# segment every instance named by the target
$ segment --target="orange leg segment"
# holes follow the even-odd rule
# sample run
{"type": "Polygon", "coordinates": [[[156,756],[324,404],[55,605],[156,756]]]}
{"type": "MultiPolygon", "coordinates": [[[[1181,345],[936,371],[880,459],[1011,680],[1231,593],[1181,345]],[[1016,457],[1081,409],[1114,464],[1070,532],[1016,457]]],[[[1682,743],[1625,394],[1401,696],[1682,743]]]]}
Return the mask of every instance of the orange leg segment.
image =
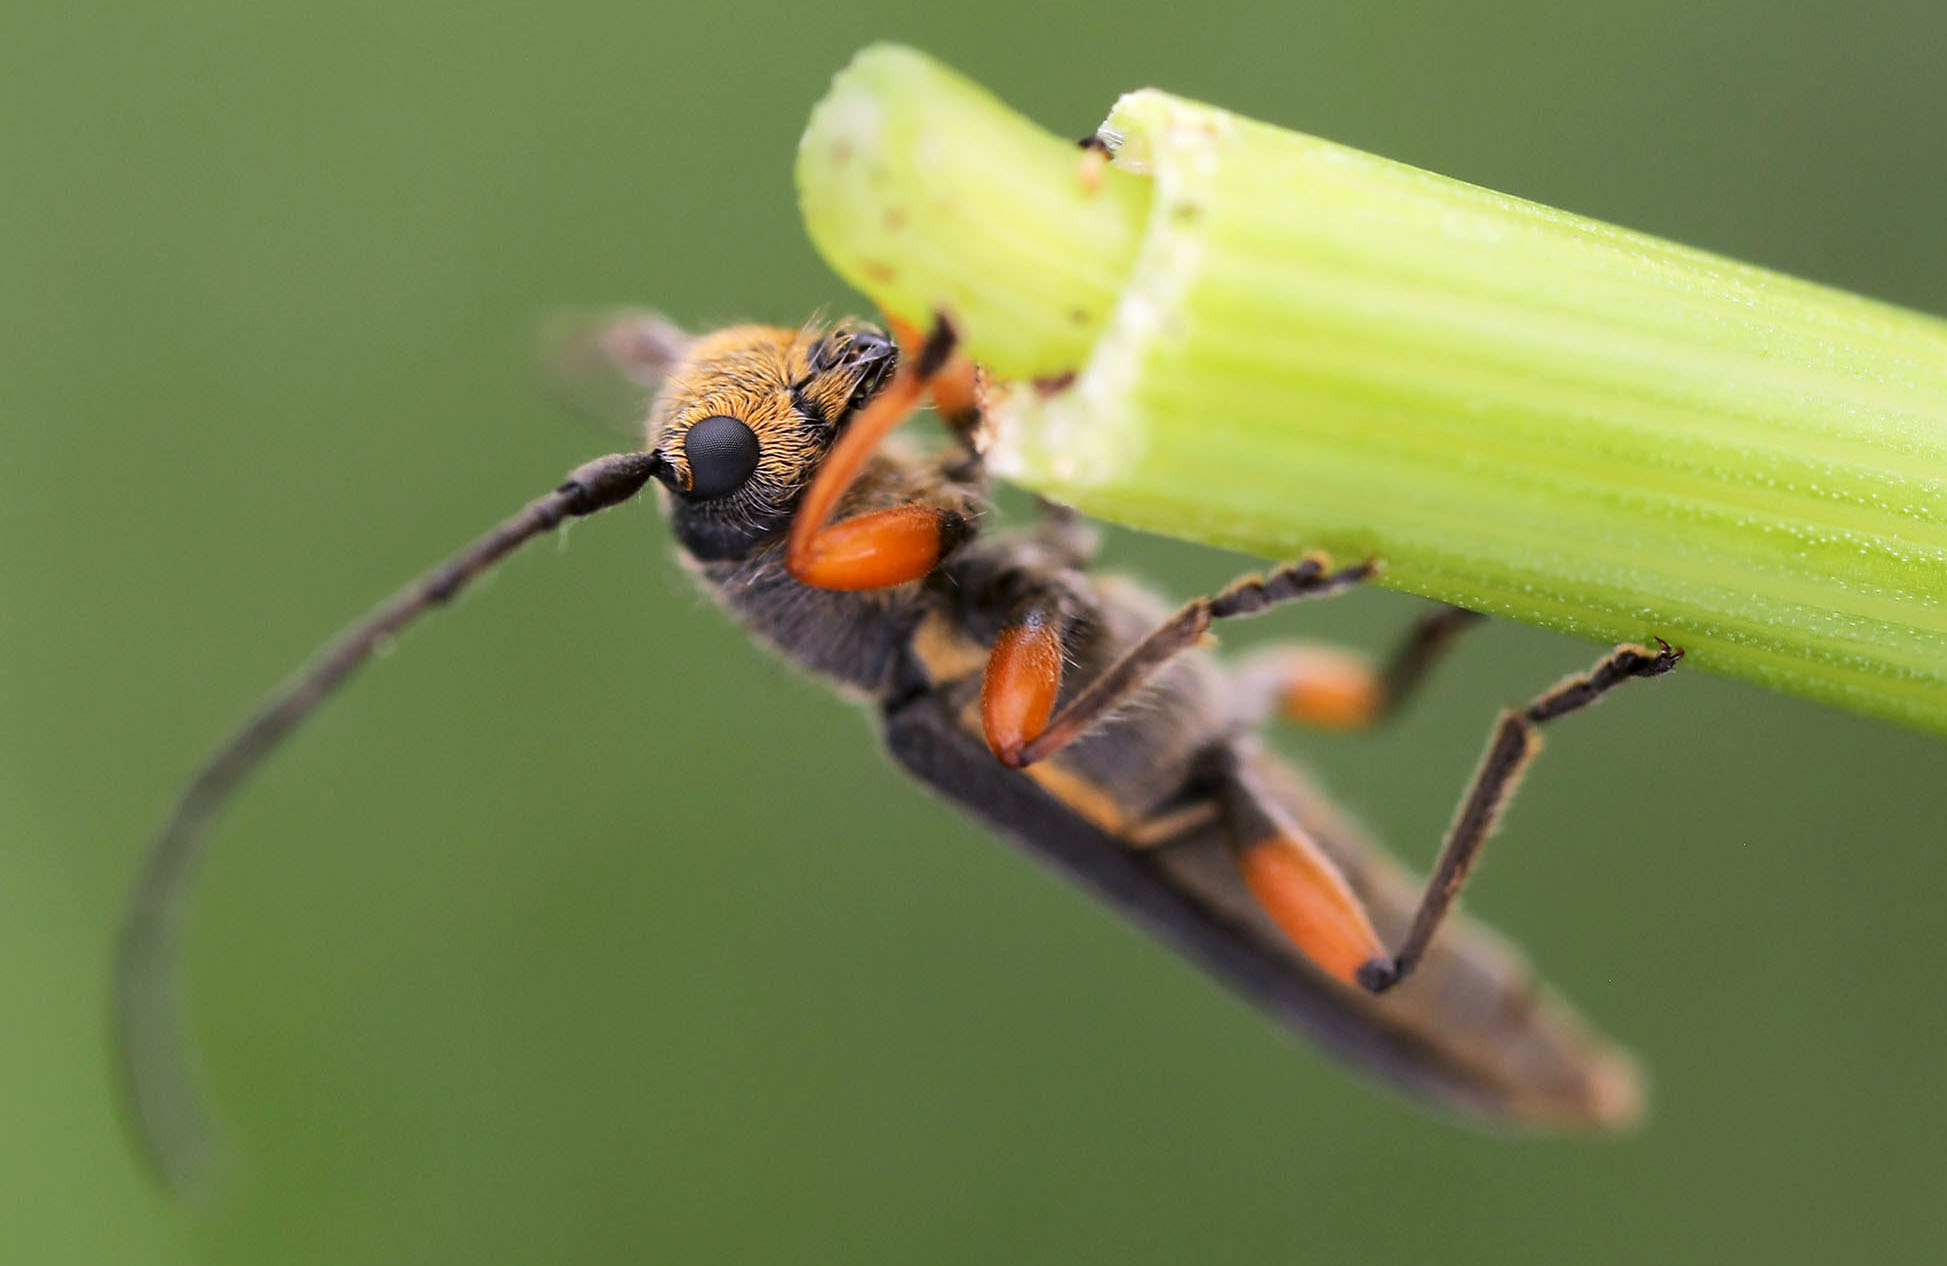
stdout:
{"type": "Polygon", "coordinates": [[[798,581],[821,588],[855,590],[889,587],[922,578],[936,566],[954,524],[949,511],[918,503],[892,507],[829,525],[832,513],[886,436],[909,418],[951,352],[955,337],[943,319],[917,355],[902,364],[892,379],[847,425],[803,496],[786,540],[786,567],[798,581]]]}
{"type": "Polygon", "coordinates": [[[915,502],[864,514],[830,526],[813,536],[789,568],[795,578],[806,584],[830,590],[865,590],[891,587],[926,576],[939,562],[947,526],[939,509],[915,502]]]}
{"type": "Polygon", "coordinates": [[[1325,972],[1347,984],[1358,985],[1391,963],[1362,903],[1336,865],[1302,829],[1277,808],[1275,799],[1257,786],[1247,757],[1239,761],[1237,752],[1223,752],[1213,788],[1238,871],[1259,906],[1296,949],[1325,972]]]}
{"type": "Polygon", "coordinates": [[[1460,607],[1443,606],[1415,621],[1381,668],[1363,655],[1334,647],[1311,644],[1270,645],[1235,662],[1232,672],[1241,718],[1254,726],[1275,716],[1305,725],[1334,730],[1357,730],[1388,719],[1400,711],[1451,647],[1460,632],[1484,618],[1460,607]]]}
{"type": "Polygon", "coordinates": [[[1359,984],[1362,969],[1390,961],[1365,911],[1336,868],[1307,841],[1278,833],[1245,846],[1236,851],[1238,867],[1258,903],[1305,957],[1347,984],[1359,984]]]}
{"type": "Polygon", "coordinates": [[[985,737],[996,758],[1009,767],[1020,768],[1023,748],[1045,729],[1060,690],[1063,662],[1060,634],[1053,617],[1036,607],[1004,629],[992,648],[982,681],[981,710],[985,737]]]}
{"type": "Polygon", "coordinates": [[[1380,714],[1385,697],[1381,680],[1369,662],[1355,654],[1326,647],[1305,646],[1286,651],[1281,666],[1285,678],[1278,697],[1279,713],[1288,720],[1324,729],[1351,730],[1370,725],[1380,714]]]}
{"type": "Polygon", "coordinates": [[[1246,576],[1217,595],[1193,600],[1136,644],[1074,696],[1050,720],[1046,728],[1028,742],[1012,766],[1030,765],[1045,759],[1084,734],[1145,685],[1177,655],[1199,644],[1213,621],[1257,614],[1284,601],[1327,596],[1367,579],[1377,568],[1372,561],[1334,570],[1322,555],[1312,555],[1261,576],[1246,576]]]}

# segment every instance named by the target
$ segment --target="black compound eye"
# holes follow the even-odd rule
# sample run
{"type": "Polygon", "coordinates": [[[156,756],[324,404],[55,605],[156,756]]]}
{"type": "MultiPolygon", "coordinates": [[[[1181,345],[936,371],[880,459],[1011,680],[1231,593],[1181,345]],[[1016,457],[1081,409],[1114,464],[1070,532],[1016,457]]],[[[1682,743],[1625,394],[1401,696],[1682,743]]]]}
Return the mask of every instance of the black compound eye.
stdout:
{"type": "Polygon", "coordinates": [[[713,499],[734,492],[748,480],[759,462],[759,443],[752,429],[740,419],[725,415],[716,415],[701,420],[688,429],[684,441],[685,453],[691,474],[690,496],[700,499],[713,499]]]}

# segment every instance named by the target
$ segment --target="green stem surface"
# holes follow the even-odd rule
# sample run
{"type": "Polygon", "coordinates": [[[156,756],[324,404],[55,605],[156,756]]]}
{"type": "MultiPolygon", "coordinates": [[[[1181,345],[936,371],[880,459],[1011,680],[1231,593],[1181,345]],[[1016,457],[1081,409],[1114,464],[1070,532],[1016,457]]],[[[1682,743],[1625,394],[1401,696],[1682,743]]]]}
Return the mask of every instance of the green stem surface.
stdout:
{"type": "Polygon", "coordinates": [[[1607,642],[1660,635],[1687,649],[1692,664],[1876,715],[1947,731],[1947,322],[1571,215],[1147,89],[1121,98],[1103,128],[1118,154],[1100,180],[1085,178],[1073,142],[1044,132],[965,80],[912,50],[880,45],[859,54],[812,116],[797,170],[808,231],[832,266],[892,314],[919,325],[948,312],[973,356],[1012,388],[994,415],[990,463],[999,474],[1107,520],[1276,558],[1310,548],[1383,559],[1385,584],[1607,642]]]}

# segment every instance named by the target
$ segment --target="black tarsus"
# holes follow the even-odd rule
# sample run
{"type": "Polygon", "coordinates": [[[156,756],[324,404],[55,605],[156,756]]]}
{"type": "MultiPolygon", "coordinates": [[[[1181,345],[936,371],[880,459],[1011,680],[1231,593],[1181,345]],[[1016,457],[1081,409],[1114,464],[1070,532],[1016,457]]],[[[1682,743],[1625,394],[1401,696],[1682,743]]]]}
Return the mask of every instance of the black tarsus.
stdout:
{"type": "Polygon", "coordinates": [[[1487,619],[1483,614],[1449,603],[1414,623],[1380,673],[1379,713],[1375,720],[1384,720],[1398,712],[1417,691],[1433,667],[1446,653],[1462,631],[1487,619]]]}
{"type": "Polygon", "coordinates": [[[957,330],[944,312],[936,312],[933,324],[915,358],[914,373],[923,382],[929,381],[941,372],[951,358],[959,343],[957,330]]]}
{"type": "Polygon", "coordinates": [[[534,501],[463,551],[373,610],[276,691],[197,771],[146,855],[121,927],[115,966],[115,1018],[125,1109],[139,1144],[165,1185],[178,1190],[194,1180],[210,1156],[208,1119],[199,1099],[178,1014],[174,975],[177,942],[205,831],[224,803],[263,760],[378,649],[424,613],[451,600],[467,583],[524,543],[559,526],[566,519],[591,514],[628,500],[665,467],[660,454],[633,452],[599,458],[575,469],[556,490],[534,501]]]}
{"type": "Polygon", "coordinates": [[[1417,964],[1456,899],[1480,853],[1511,798],[1520,777],[1538,749],[1540,725],[1596,702],[1608,691],[1628,680],[1659,676],[1674,668],[1684,653],[1659,637],[1657,652],[1636,644],[1620,645],[1586,673],[1568,677],[1519,710],[1509,709],[1500,715],[1480,765],[1468,787],[1404,940],[1389,963],[1371,963],[1359,969],[1358,982],[1373,993],[1384,992],[1406,978],[1417,964]]]}

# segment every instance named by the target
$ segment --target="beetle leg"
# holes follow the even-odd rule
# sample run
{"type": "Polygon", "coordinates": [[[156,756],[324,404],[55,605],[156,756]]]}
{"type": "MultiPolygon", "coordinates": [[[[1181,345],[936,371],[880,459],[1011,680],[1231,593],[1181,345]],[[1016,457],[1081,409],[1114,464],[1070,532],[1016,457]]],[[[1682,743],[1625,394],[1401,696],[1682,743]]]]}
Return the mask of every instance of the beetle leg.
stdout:
{"type": "MultiPolygon", "coordinates": [[[[1377,566],[1370,561],[1334,571],[1323,555],[1312,555],[1264,575],[1243,578],[1215,596],[1196,598],[1144,638],[1080,692],[1042,727],[1029,734],[1012,759],[996,744],[1002,763],[1018,768],[1046,758],[1080,736],[1141,688],[1150,677],[1178,654],[1198,644],[1215,620],[1253,615],[1284,601],[1329,596],[1374,575],[1377,566]]],[[[996,642],[995,655],[999,655],[1003,644],[996,642]]]]}
{"type": "Polygon", "coordinates": [[[1457,896],[1523,774],[1541,746],[1540,725],[1593,703],[1624,681],[1661,675],[1674,667],[1684,653],[1658,638],[1656,651],[1638,644],[1622,644],[1587,672],[1569,676],[1522,708],[1504,711],[1495,726],[1485,754],[1464,797],[1403,943],[1390,959],[1361,972],[1360,983],[1376,993],[1394,986],[1413,970],[1457,896]]]}
{"type": "Polygon", "coordinates": [[[930,385],[950,360],[957,336],[942,316],[918,353],[901,364],[891,380],[847,425],[804,494],[789,530],[786,547],[786,570],[801,583],[825,589],[853,590],[885,588],[915,580],[929,574],[965,531],[966,521],[951,508],[918,502],[889,507],[830,524],[832,514],[884,438],[912,414],[930,385]]]}
{"type": "Polygon", "coordinates": [[[1274,645],[1242,658],[1231,671],[1238,697],[1237,718],[1243,724],[1256,726],[1273,715],[1320,728],[1347,730],[1367,727],[1397,714],[1462,630],[1485,618],[1478,613],[1455,606],[1444,606],[1414,622],[1383,668],[1377,668],[1363,655],[1334,647],[1304,643],[1274,645]]]}
{"type": "Polygon", "coordinates": [[[1022,749],[1038,735],[1044,732],[1060,691],[1064,656],[1059,612],[1046,603],[1033,602],[1010,619],[993,644],[981,682],[981,717],[986,740],[995,757],[1007,766],[1020,767],[1022,749]]]}
{"type": "Polygon", "coordinates": [[[1274,807],[1274,802],[1251,786],[1242,770],[1232,767],[1222,775],[1215,788],[1219,810],[1241,876],[1261,908],[1300,952],[1327,973],[1348,984],[1362,983],[1369,974],[1390,962],[1366,910],[1340,870],[1302,828],[1274,807]]]}
{"type": "MultiPolygon", "coordinates": [[[[981,422],[978,375],[974,362],[963,354],[954,353],[950,354],[928,381],[927,389],[933,404],[950,431],[964,443],[970,443],[981,422]]],[[[924,339],[917,327],[888,316],[887,326],[907,356],[922,356],[932,337],[937,337],[945,321],[939,320],[933,336],[924,339]]]]}

